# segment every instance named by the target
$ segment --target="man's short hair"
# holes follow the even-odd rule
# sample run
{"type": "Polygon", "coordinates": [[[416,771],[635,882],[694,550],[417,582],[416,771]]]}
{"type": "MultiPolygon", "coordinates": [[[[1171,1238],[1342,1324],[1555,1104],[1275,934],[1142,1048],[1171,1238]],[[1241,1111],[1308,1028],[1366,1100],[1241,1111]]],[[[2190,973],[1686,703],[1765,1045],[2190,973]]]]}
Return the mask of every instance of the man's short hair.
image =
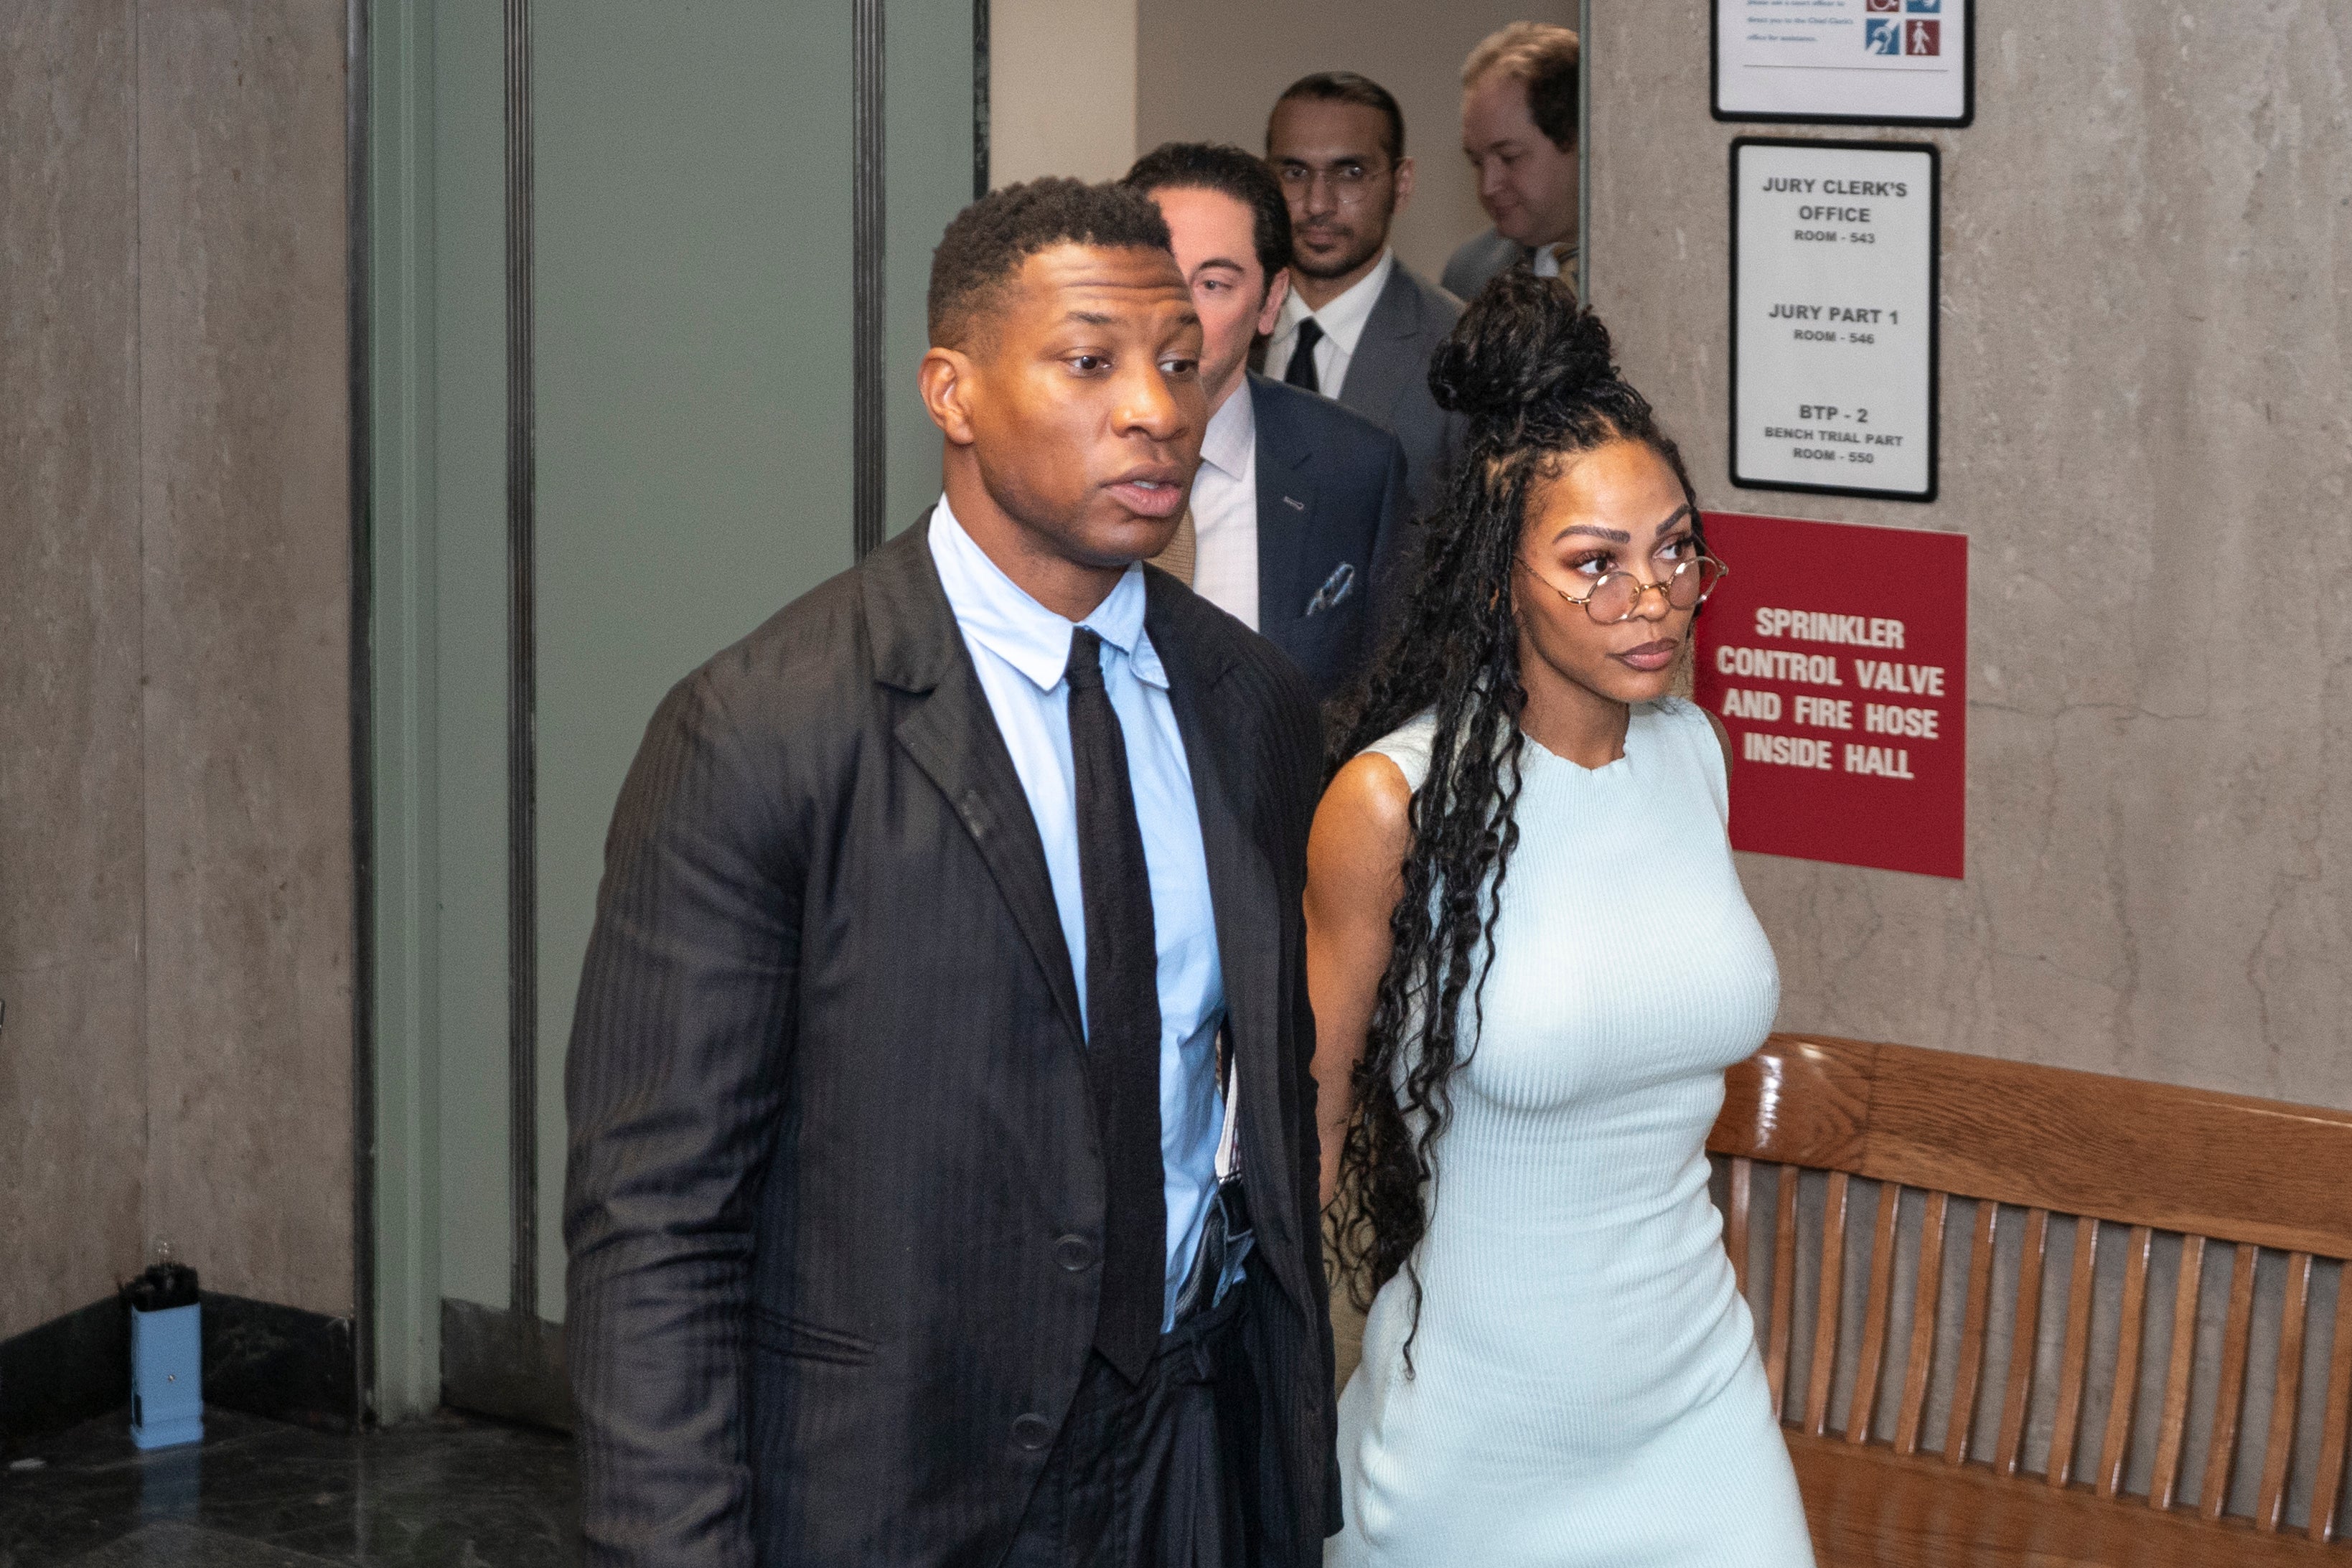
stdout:
{"type": "Polygon", "coordinates": [[[1105,248],[1171,249],[1168,228],[1156,205],[1139,192],[1116,183],[1090,184],[1070,178],[1048,177],[1004,187],[967,206],[950,223],[933,257],[928,294],[928,330],[931,346],[961,348],[971,340],[975,326],[997,308],[999,297],[1028,256],[1065,243],[1105,248]]]}
{"type": "Polygon", "coordinates": [[[1253,246],[1267,285],[1293,261],[1293,235],[1287,202],[1278,180],[1262,159],[1233,145],[1195,142],[1166,142],[1138,160],[1121,183],[1144,197],[1163,189],[1202,189],[1222,193],[1243,204],[1253,215],[1253,246]]]}
{"type": "MultiPolygon", "coordinates": [[[[1382,148],[1392,167],[1403,159],[1405,143],[1405,126],[1400,106],[1388,89],[1365,76],[1350,71],[1326,71],[1303,77],[1284,90],[1274,107],[1296,99],[1352,104],[1371,109],[1383,115],[1387,127],[1382,148]]],[[[1268,157],[1272,155],[1272,117],[1270,113],[1267,130],[1268,157]]]]}
{"type": "Polygon", "coordinates": [[[1488,36],[1471,51],[1462,71],[1462,83],[1466,92],[1489,76],[1499,74],[1524,85],[1533,122],[1560,152],[1571,151],[1579,135],[1579,37],[1573,30],[1558,26],[1522,21],[1512,23],[1488,36]]]}

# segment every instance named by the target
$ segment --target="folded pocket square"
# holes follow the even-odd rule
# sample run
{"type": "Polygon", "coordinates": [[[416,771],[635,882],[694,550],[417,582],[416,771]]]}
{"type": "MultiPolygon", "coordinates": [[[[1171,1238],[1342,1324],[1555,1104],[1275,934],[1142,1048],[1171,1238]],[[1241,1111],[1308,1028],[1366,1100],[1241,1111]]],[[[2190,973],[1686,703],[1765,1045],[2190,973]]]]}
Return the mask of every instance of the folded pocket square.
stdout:
{"type": "Polygon", "coordinates": [[[1333,609],[1348,599],[1354,591],[1357,572],[1351,563],[1342,562],[1332,572],[1308,602],[1304,612],[1307,617],[1333,609]]]}

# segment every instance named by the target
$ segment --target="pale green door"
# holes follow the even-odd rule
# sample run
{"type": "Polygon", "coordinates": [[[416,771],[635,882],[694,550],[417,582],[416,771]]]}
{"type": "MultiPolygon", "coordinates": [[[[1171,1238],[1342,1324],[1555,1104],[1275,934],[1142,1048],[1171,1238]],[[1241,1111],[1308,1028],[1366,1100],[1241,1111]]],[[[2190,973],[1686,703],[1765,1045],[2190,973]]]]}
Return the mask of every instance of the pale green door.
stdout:
{"type": "Polygon", "coordinates": [[[856,556],[858,264],[880,264],[880,334],[866,361],[881,405],[866,435],[876,521],[893,529],[912,519],[938,485],[938,443],[912,392],[930,246],[974,186],[975,8],[967,2],[511,0],[505,5],[385,0],[371,15],[373,445],[375,1235],[373,1333],[377,1409],[389,1417],[452,1402],[561,1419],[562,1059],[612,805],[647,716],[674,681],[856,556]],[[856,218],[861,154],[882,208],[861,235],[856,218]]]}

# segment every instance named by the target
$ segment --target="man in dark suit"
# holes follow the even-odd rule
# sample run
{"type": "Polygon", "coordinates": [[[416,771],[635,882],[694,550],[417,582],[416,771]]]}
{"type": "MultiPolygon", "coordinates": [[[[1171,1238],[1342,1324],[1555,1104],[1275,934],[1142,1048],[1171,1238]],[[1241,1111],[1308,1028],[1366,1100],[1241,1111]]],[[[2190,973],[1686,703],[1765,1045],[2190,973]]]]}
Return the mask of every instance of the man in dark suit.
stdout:
{"type": "Polygon", "coordinates": [[[1304,847],[1319,775],[1318,715],[1297,673],[1268,645],[1141,560],[1165,547],[1192,477],[1204,421],[1199,322],[1156,208],[1123,188],[1045,180],[991,194],[952,223],[934,259],[922,395],[945,435],[945,494],[925,518],[682,681],[657,710],[616,809],[568,1064],[569,1362],[578,1412],[585,1535],[595,1564],[1309,1566],[1336,1515],[1331,1350],[1319,1244],[1310,1020],[1301,959],[1304,847]]]}
{"type": "Polygon", "coordinates": [[[1267,345],[1265,373],[1294,386],[1328,395],[1397,435],[1406,455],[1410,500],[1417,519],[1430,511],[1467,430],[1463,416],[1439,410],[1427,386],[1430,361],[1460,314],[1461,302],[1418,276],[1395,255],[1389,242],[1392,221],[1410,203],[1414,177],[1402,112],[1392,96],[1378,83],[1353,72],[1325,72],[1302,78],[1286,89],[1270,114],[1266,134],[1267,158],[1286,193],[1295,242],[1287,294],[1267,345]]]}
{"type": "Polygon", "coordinates": [[[1465,302],[1507,267],[1527,266],[1544,277],[1565,276],[1580,290],[1579,37],[1569,27],[1517,21],[1492,34],[1473,49],[1463,68],[1463,146],[1478,177],[1478,198],[1496,226],[1458,246],[1443,274],[1445,287],[1465,302]]]}
{"type": "Polygon", "coordinates": [[[1238,147],[1170,142],[1140,159],[1123,182],[1158,203],[1203,325],[1202,379],[1210,412],[1189,510],[1161,565],[1187,580],[1197,592],[1267,637],[1302,669],[1318,698],[1328,698],[1353,682],[1370,660],[1411,558],[1407,465],[1397,440],[1375,423],[1334,403],[1246,371],[1249,349],[1281,308],[1291,247],[1288,212],[1278,184],[1264,163],[1238,147]]]}

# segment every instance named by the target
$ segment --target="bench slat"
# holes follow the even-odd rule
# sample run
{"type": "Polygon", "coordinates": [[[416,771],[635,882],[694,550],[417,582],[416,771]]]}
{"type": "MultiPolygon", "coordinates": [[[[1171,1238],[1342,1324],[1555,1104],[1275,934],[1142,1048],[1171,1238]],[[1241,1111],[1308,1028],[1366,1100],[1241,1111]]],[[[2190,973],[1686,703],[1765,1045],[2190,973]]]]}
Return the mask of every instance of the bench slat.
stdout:
{"type": "Polygon", "coordinates": [[[2290,1256],[2283,1307],[2271,1417],[2255,1519],[2257,1528],[2265,1532],[2275,1532],[2283,1516],[2297,1416],[2312,1258],[2305,1252],[2290,1256]]]}
{"type": "Polygon", "coordinates": [[[2045,1473],[2047,1485],[2063,1489],[2072,1479],[2073,1460],[2088,1358],[2095,1258],[2100,1225],[2095,1218],[2076,1219],[2064,1344],[2061,1364],[2058,1401],[2045,1473]]]}
{"type": "Polygon", "coordinates": [[[1851,1177],[1843,1170],[1830,1173],[1825,1204],[1812,1352],[1803,1429],[1815,1437],[1824,1433],[1834,1371],[1842,1304],[1845,1228],[1851,1177]]]}
{"type": "Polygon", "coordinates": [[[1976,1408],[1985,1345],[1999,1206],[1990,1200],[1978,1203],[1978,1218],[1971,1250],[1969,1280],[1960,1342],[1960,1356],[1945,1448],[1947,1464],[1958,1466],[1965,1461],[1976,1408]]]}
{"type": "Polygon", "coordinates": [[[1753,1161],[1744,1156],[1731,1158],[1729,1176],[1729,1210],[1727,1226],[1727,1245],[1734,1268],[1737,1291],[1745,1298],[1748,1266],[1748,1230],[1752,1194],[1753,1161]]]}
{"type": "Polygon", "coordinates": [[[1997,1474],[2014,1477],[2018,1470],[2037,1346],[2049,1212],[2044,1208],[2030,1210],[2022,1251],[2006,1388],[1992,1463],[1997,1474]]]}
{"type": "Polygon", "coordinates": [[[1880,1186],[1864,1314],[1864,1335],[1853,1392],[1846,1421],[1845,1437],[1850,1443],[1867,1442],[1878,1396],[1891,1303],[1897,1226],[1902,1187],[1890,1182],[1880,1186]]]}
{"type": "Polygon", "coordinates": [[[2352,1264],[2347,1264],[2339,1272],[2327,1386],[2315,1490],[2309,1511],[2308,1535],[2315,1541],[2325,1542],[2334,1539],[2336,1508],[2345,1468],[2347,1424],[2352,1424],[2352,1264]]]}
{"type": "Polygon", "coordinates": [[[1794,1276],[1797,1265],[1796,1204],[1799,1167],[1785,1163],[1780,1166],[1776,1187],[1776,1214],[1770,1322],[1768,1327],[1767,1371],[1776,1420],[1784,1410],[1785,1380],[1792,1328],[1794,1276]]]}
{"type": "Polygon", "coordinates": [[[2147,1275],[2153,1233],[2147,1226],[2133,1227],[2128,1239],[2116,1373],[2097,1481],[2098,1496],[2113,1500],[2122,1490],[2138,1382],[2146,1305],[2147,1275]]]}
{"type": "Polygon", "coordinates": [[[2169,1362],[2157,1451],[2147,1500],[2152,1508],[2169,1509],[2175,1501],[2194,1356],[2198,1301],[2205,1242],[2201,1235],[2184,1236],[2175,1297],[2169,1362]]]}
{"type": "Polygon", "coordinates": [[[1939,1191],[1927,1194],[1922,1226],[1911,1341],[1906,1362],[1905,1391],[1898,1414],[1893,1445],[1895,1452],[1906,1456],[1916,1454],[1930,1382],[1941,1290],[1941,1271],[1948,1196],[1939,1191]]]}
{"type": "Polygon", "coordinates": [[[2200,1516],[2211,1521],[2222,1517],[2236,1451],[2247,1364],[2257,1247],[2242,1242],[2236,1247],[2221,1364],[2221,1381],[2214,1411],[2211,1442],[2199,1503],[2200,1516]]]}

